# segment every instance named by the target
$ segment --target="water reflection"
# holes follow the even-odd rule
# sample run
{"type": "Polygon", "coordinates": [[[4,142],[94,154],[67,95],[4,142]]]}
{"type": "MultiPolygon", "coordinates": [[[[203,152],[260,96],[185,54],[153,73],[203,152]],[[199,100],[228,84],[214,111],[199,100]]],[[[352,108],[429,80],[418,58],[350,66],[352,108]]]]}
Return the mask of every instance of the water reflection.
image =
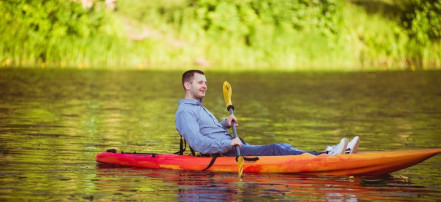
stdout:
{"type": "Polygon", "coordinates": [[[439,191],[424,190],[424,188],[413,185],[402,178],[394,178],[390,176],[370,177],[354,177],[308,176],[277,174],[246,174],[243,181],[239,181],[234,173],[189,172],[185,171],[127,168],[123,167],[114,167],[99,165],[97,169],[97,176],[96,187],[98,192],[104,191],[119,192],[123,195],[144,199],[168,199],[173,200],[178,199],[184,201],[196,201],[219,200],[225,201],[240,200],[343,200],[410,200],[410,198],[420,199],[440,195],[439,191]]]}

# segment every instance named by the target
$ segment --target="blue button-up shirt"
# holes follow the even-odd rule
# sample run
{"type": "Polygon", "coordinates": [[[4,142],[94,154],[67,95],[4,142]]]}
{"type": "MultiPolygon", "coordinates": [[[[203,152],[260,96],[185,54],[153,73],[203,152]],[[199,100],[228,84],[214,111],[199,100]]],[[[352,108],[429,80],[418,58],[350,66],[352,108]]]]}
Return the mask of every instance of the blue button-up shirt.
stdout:
{"type": "Polygon", "coordinates": [[[202,102],[194,99],[183,99],[178,102],[179,106],[175,116],[175,120],[176,128],[194,150],[198,151],[204,154],[224,153],[232,149],[231,141],[234,138],[228,133],[228,129],[224,120],[220,123],[212,113],[204,107],[202,106],[202,102]]]}

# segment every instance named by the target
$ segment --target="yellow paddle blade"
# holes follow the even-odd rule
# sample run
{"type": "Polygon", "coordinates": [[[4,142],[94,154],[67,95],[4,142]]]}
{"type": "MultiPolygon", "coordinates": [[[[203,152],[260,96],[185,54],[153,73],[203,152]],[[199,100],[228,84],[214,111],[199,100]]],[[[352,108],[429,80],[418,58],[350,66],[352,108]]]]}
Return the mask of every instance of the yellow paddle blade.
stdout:
{"type": "Polygon", "coordinates": [[[224,81],[223,86],[223,93],[225,102],[227,107],[231,105],[232,105],[231,99],[232,95],[232,89],[230,84],[226,81],[224,81]]]}
{"type": "Polygon", "coordinates": [[[238,177],[240,178],[242,177],[243,169],[244,160],[243,156],[238,156],[237,162],[238,164],[238,177]]]}

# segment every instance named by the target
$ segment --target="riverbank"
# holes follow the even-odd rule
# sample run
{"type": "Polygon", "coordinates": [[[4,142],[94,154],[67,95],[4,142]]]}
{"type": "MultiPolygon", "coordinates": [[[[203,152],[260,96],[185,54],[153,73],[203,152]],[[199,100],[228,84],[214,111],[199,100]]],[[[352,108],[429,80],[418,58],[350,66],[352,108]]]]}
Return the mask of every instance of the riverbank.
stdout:
{"type": "Polygon", "coordinates": [[[181,0],[149,2],[135,0],[131,1],[118,1],[117,12],[108,10],[99,2],[95,2],[93,7],[86,9],[71,2],[64,2],[57,6],[35,1],[28,3],[0,3],[4,15],[0,23],[1,38],[0,51],[1,67],[77,68],[156,69],[179,69],[193,67],[216,70],[231,70],[332,71],[433,70],[441,69],[441,45],[438,36],[430,38],[430,31],[413,33],[412,29],[404,27],[403,22],[398,20],[401,11],[399,5],[393,1],[384,0],[367,3],[363,1],[347,1],[332,0],[305,3],[294,1],[286,4],[272,0],[228,3],[221,1],[208,2],[197,0],[181,0]]]}

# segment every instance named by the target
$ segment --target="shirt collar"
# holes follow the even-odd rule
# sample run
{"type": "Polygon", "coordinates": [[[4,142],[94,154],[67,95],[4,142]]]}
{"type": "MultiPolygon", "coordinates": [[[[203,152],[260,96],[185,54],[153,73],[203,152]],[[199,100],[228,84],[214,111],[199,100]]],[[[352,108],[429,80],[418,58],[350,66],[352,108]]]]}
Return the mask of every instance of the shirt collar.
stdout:
{"type": "Polygon", "coordinates": [[[182,99],[178,101],[178,103],[179,105],[184,104],[189,104],[202,106],[203,101],[201,101],[194,99],[182,99]]]}

